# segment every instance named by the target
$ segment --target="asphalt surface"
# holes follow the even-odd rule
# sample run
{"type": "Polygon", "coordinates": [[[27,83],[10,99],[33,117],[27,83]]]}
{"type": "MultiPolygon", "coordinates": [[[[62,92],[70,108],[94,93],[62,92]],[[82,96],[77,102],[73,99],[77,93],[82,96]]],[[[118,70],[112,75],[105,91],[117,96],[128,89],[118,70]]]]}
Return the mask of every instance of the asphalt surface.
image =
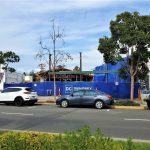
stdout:
{"type": "Polygon", "coordinates": [[[19,107],[0,104],[0,130],[10,130],[33,131],[52,132],[59,133],[77,129],[81,128],[86,125],[90,126],[91,130],[94,132],[99,127],[105,135],[108,136],[118,138],[129,138],[145,140],[150,140],[150,110],[130,110],[108,109],[99,110],[92,108],[79,108],[75,107],[67,108],[61,108],[55,104],[47,105],[39,105],[19,107]]]}

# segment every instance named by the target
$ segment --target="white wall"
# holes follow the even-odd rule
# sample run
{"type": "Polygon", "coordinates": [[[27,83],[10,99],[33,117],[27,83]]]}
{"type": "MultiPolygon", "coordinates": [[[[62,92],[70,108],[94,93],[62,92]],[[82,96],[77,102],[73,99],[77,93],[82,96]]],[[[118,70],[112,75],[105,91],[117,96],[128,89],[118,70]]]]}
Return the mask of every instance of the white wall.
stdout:
{"type": "Polygon", "coordinates": [[[3,77],[0,83],[0,91],[3,90],[4,86],[4,83],[10,84],[13,83],[20,83],[24,82],[24,75],[20,73],[14,72],[12,73],[8,71],[7,72],[2,69],[2,64],[0,64],[0,73],[3,73],[3,77]]]}
{"type": "Polygon", "coordinates": [[[14,72],[12,73],[8,71],[5,73],[5,83],[9,84],[14,83],[22,83],[24,79],[24,75],[20,73],[14,72]]]}
{"type": "Polygon", "coordinates": [[[0,91],[3,90],[4,86],[5,78],[5,72],[2,68],[2,64],[0,64],[0,73],[3,73],[3,77],[1,81],[0,82],[0,91]]]}
{"type": "Polygon", "coordinates": [[[33,82],[33,77],[29,75],[27,76],[25,76],[24,79],[25,82],[33,82]]]}

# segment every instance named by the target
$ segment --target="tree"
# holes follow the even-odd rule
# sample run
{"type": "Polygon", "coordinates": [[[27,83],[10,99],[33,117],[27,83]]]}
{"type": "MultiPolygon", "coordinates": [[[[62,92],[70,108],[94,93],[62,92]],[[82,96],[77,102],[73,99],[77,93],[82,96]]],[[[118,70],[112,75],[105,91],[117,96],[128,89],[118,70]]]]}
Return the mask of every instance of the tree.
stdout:
{"type": "MultiPolygon", "coordinates": [[[[48,56],[49,58],[49,71],[51,71],[51,67],[53,68],[53,72],[56,72],[55,71],[56,67],[57,66],[59,65],[64,66],[64,65],[67,61],[69,59],[73,60],[72,59],[71,55],[63,50],[57,49],[58,45],[59,47],[60,45],[59,41],[61,40],[61,41],[64,45],[64,30],[60,30],[60,29],[59,25],[58,28],[55,23],[55,19],[51,20],[51,30],[47,39],[51,42],[46,43],[45,41],[46,44],[44,44],[42,38],[40,39],[40,43],[39,43],[41,47],[41,48],[38,53],[37,52],[36,58],[40,58],[41,61],[42,59],[46,60],[45,57],[48,56]],[[46,45],[49,43],[50,46],[46,45]]],[[[56,101],[56,78],[54,73],[54,98],[56,101]]],[[[49,76],[49,81],[50,79],[50,74],[49,76]]]]}
{"type": "Polygon", "coordinates": [[[36,82],[36,74],[33,69],[29,74],[31,77],[32,75],[33,82],[36,82]]]}
{"type": "Polygon", "coordinates": [[[65,68],[64,64],[63,66],[61,65],[59,65],[55,67],[59,70],[63,70],[65,68]]]}
{"type": "Polygon", "coordinates": [[[80,71],[80,67],[76,66],[75,66],[73,70],[74,71],[80,71]]]}
{"type": "Polygon", "coordinates": [[[15,63],[20,61],[20,57],[13,52],[11,51],[5,51],[7,52],[0,51],[0,64],[4,65],[3,66],[2,70],[3,69],[7,71],[14,72],[15,72],[15,69],[13,67],[9,67],[10,63],[15,63]]]}
{"type": "Polygon", "coordinates": [[[64,40],[64,30],[60,31],[60,27],[55,25],[55,20],[53,20],[55,19],[51,20],[51,30],[49,34],[48,38],[44,39],[40,38],[40,42],[39,43],[41,48],[36,55],[36,58],[39,59],[41,60],[39,61],[44,61],[46,62],[42,64],[48,64],[49,68],[49,71],[55,67],[60,65],[65,67],[65,63],[70,59],[71,60],[73,59],[70,54],[70,53],[63,51],[65,50],[60,50],[56,48],[56,41],[59,46],[58,40],[60,42],[61,39],[63,45],[65,43],[64,40]],[[54,60],[55,58],[55,63],[54,64],[54,60]],[[47,58],[48,56],[48,60],[47,58]],[[55,57],[54,56],[55,54],[55,57]]]}
{"type": "Polygon", "coordinates": [[[127,12],[125,12],[118,15],[117,16],[115,21],[111,21],[110,24],[111,37],[108,37],[100,38],[99,41],[98,51],[102,53],[104,58],[105,63],[109,63],[114,64],[119,60],[123,60],[123,56],[126,56],[126,60],[124,64],[120,70],[119,71],[119,75],[123,77],[123,78],[127,78],[129,76],[131,79],[131,86],[130,99],[133,100],[134,98],[134,84],[135,78],[142,79],[143,79],[148,72],[149,70],[147,66],[147,62],[148,62],[150,57],[150,53],[148,49],[150,48],[150,16],[140,16],[138,12],[132,12],[134,13],[127,12]]]}

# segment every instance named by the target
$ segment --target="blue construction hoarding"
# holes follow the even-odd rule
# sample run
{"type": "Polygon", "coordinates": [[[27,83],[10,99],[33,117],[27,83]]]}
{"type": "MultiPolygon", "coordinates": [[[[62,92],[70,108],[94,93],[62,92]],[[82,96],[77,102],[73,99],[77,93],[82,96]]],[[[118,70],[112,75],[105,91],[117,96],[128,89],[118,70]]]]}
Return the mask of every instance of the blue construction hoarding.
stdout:
{"type": "MultiPolygon", "coordinates": [[[[97,89],[107,93],[111,95],[115,98],[117,99],[122,98],[122,99],[129,98],[130,96],[130,78],[129,78],[126,80],[123,79],[119,77],[118,73],[118,69],[120,69],[123,64],[126,63],[126,57],[123,61],[117,62],[117,64],[116,65],[108,64],[104,64],[100,66],[95,67],[95,71],[94,75],[93,82],[76,81],[77,82],[68,82],[62,81],[64,82],[58,81],[56,83],[56,94],[59,95],[59,94],[63,95],[67,95],[73,92],[74,91],[81,89],[97,89]],[[100,71],[100,73],[96,73],[96,71],[100,71]]],[[[19,86],[24,86],[31,87],[37,92],[39,96],[45,96],[54,95],[54,82],[50,81],[51,82],[35,82],[24,84],[5,84],[5,89],[6,87],[19,86]]],[[[137,98],[138,96],[138,92],[139,84],[137,83],[135,83],[134,88],[134,97],[137,98]]]]}
{"type": "MultiPolygon", "coordinates": [[[[104,82],[99,82],[97,81],[93,82],[56,82],[56,94],[58,95],[60,91],[61,95],[67,95],[71,93],[76,90],[83,89],[97,89],[112,95],[113,97],[118,99],[119,98],[129,98],[130,96],[130,83],[108,82],[110,83],[104,82]]],[[[4,88],[9,87],[20,86],[27,87],[31,87],[37,92],[39,96],[47,96],[52,95],[54,94],[54,90],[53,85],[55,84],[51,81],[49,82],[34,82],[30,83],[12,84],[5,84],[4,88]]],[[[137,83],[135,83],[134,90],[135,88],[134,97],[138,97],[138,90],[139,84],[137,83]]]]}
{"type": "Polygon", "coordinates": [[[109,83],[112,82],[127,83],[131,81],[130,76],[126,79],[127,80],[121,78],[118,74],[118,69],[122,68],[122,66],[124,66],[127,62],[127,58],[125,58],[121,61],[118,61],[115,65],[109,64],[111,63],[107,64],[103,64],[94,68],[96,69],[93,71],[98,71],[105,72],[103,73],[95,74],[94,75],[94,81],[109,82],[109,83]],[[106,72],[108,71],[109,73],[104,73],[106,72]]]}

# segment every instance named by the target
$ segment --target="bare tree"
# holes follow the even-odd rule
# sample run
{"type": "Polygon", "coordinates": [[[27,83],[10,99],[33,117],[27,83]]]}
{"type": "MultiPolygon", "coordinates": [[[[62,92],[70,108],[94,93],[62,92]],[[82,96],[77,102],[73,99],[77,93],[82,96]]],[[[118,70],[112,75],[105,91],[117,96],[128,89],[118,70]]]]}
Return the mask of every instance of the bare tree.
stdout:
{"type": "Polygon", "coordinates": [[[73,70],[74,71],[80,71],[80,67],[76,66],[75,66],[73,70]]]}
{"type": "MultiPolygon", "coordinates": [[[[63,45],[65,43],[64,40],[64,30],[60,30],[60,27],[58,26],[56,26],[55,19],[52,19],[51,22],[51,30],[48,37],[49,38],[44,39],[46,40],[48,39],[49,41],[49,42],[44,44],[43,40],[41,37],[39,43],[41,48],[36,55],[36,58],[40,59],[41,61],[44,60],[44,61],[48,59],[46,59],[47,55],[49,57],[48,61],[46,61],[49,65],[49,71],[53,70],[54,78],[54,98],[56,101],[56,81],[55,70],[57,65],[60,65],[65,66],[65,64],[69,59],[73,60],[72,59],[71,55],[63,50],[61,50],[56,47],[59,41],[61,41],[63,45]],[[49,43],[49,47],[48,45],[49,43]]],[[[50,79],[50,73],[49,75],[49,81],[50,79]]]]}

